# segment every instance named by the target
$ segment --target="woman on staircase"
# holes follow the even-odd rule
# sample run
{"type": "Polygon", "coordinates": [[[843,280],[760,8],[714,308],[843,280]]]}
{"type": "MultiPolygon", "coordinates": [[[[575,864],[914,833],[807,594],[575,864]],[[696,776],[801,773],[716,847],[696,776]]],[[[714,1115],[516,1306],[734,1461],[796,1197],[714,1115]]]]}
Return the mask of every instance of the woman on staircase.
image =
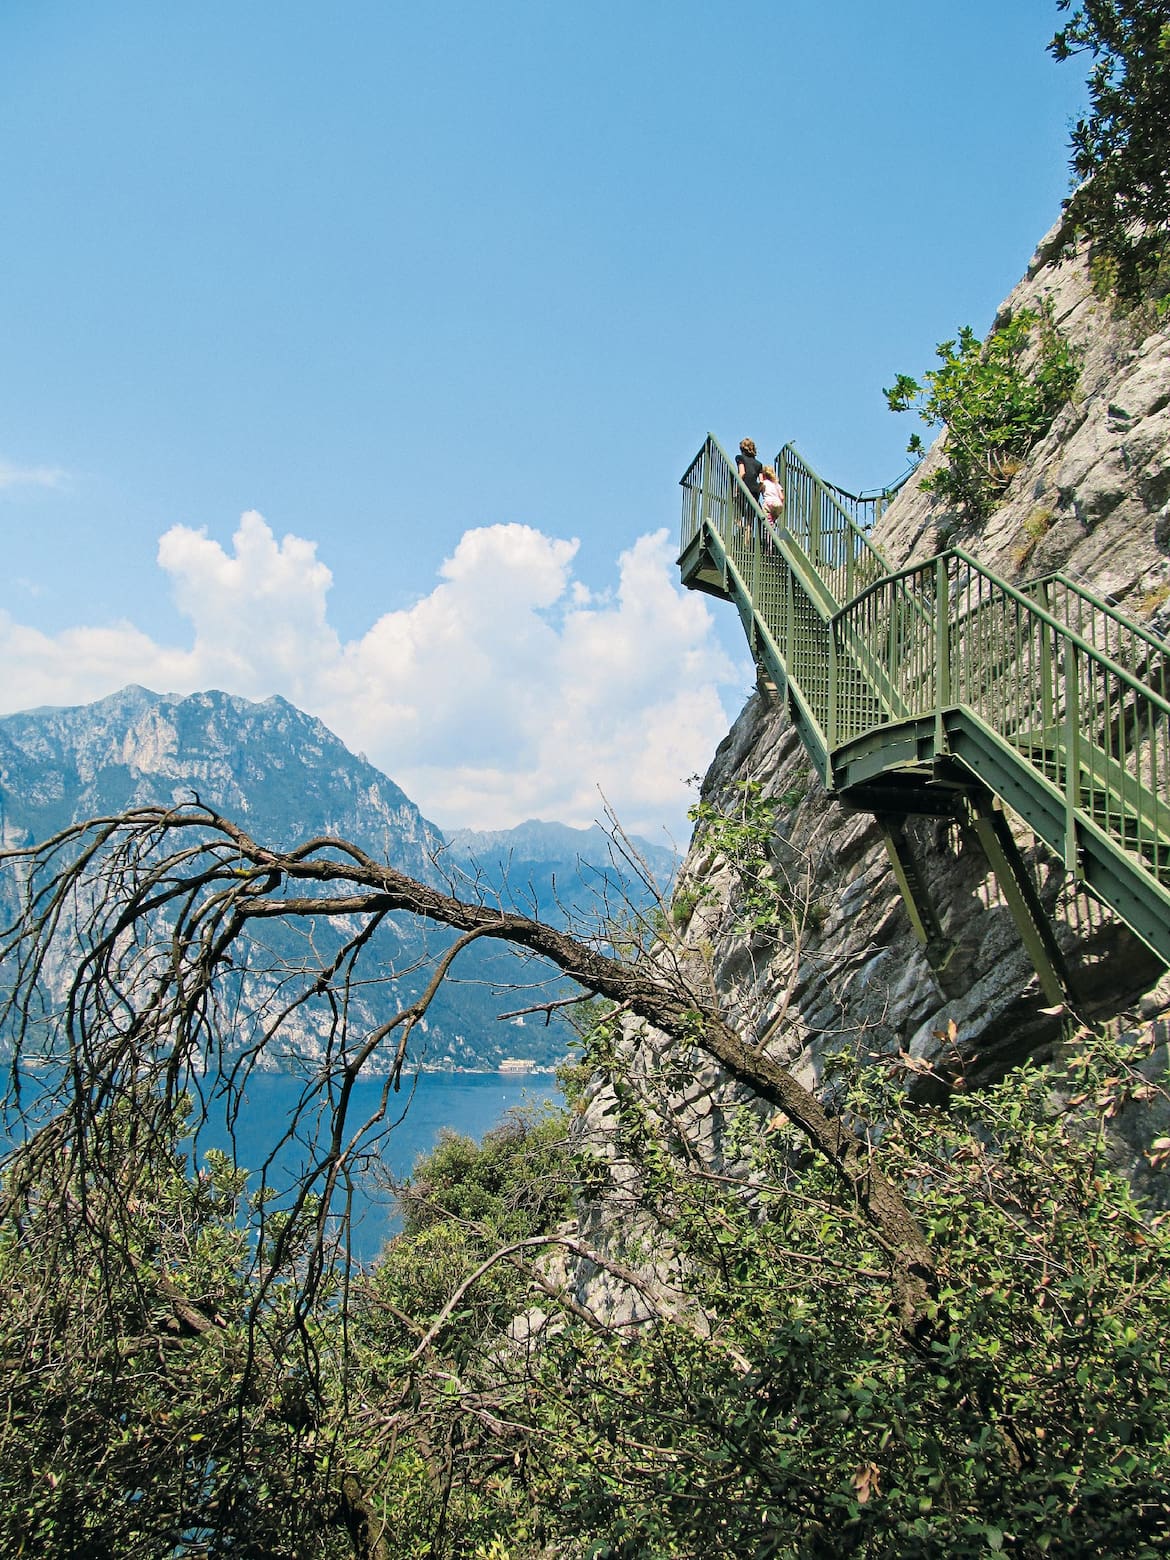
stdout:
{"type": "MultiPolygon", "coordinates": [[[[759,504],[761,493],[761,475],[763,467],[756,454],[756,445],[750,437],[744,437],[740,442],[736,465],[738,475],[753,499],[759,504]]],[[[742,500],[742,494],[737,494],[736,510],[742,530],[750,534],[754,529],[754,514],[742,500]]]]}

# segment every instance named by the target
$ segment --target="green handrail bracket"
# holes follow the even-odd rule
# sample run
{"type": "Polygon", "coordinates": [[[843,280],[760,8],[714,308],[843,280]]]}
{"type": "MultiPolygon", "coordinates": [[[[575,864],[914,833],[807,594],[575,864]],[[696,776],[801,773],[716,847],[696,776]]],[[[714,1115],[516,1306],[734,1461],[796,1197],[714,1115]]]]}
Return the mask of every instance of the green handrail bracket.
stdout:
{"type": "Polygon", "coordinates": [[[1006,827],[995,819],[992,797],[1013,810],[1060,858],[1075,881],[1108,905],[1164,963],[1170,962],[1170,647],[1083,586],[1059,574],[1017,589],[956,547],[903,569],[893,570],[869,536],[870,523],[894,489],[859,498],[822,481],[788,444],[775,463],[787,498],[782,523],[773,526],[755,503],[716,438],[709,436],[685,474],[679,563],[683,584],[735,603],[754,655],[789,706],[795,725],[829,794],[879,816],[896,875],[916,929],[938,969],[948,949],[897,820],[918,812],[963,816],[975,826],[1048,996],[1070,992],[1060,950],[1006,827]]]}

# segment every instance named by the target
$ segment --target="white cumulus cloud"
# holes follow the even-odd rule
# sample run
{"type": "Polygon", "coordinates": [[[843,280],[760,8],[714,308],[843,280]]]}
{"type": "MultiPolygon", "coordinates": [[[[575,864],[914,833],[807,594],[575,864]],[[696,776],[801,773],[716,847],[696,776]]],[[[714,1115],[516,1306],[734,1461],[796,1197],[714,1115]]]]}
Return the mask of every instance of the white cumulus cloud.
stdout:
{"type": "Polygon", "coordinates": [[[640,537],[620,556],[613,590],[592,593],[572,573],[578,544],[517,523],[469,529],[441,565],[433,589],[409,606],[386,614],[361,636],[344,641],[328,620],[327,598],[332,576],[310,540],[276,536],[260,513],[242,515],[229,550],[198,530],[176,525],[161,538],[157,554],[178,610],[190,625],[185,648],[161,645],[129,624],[75,628],[50,636],[0,613],[0,654],[6,667],[5,708],[85,702],[130,682],[179,693],[214,687],[255,699],[278,693],[322,719],[354,749],[363,750],[443,826],[504,827],[536,816],[584,825],[600,814],[602,792],[629,829],[681,828],[688,797],[683,778],[705,767],[730,720],[722,691],[739,696],[749,671],[720,648],[707,602],[679,587],[666,531],[640,537]]]}
{"type": "Polygon", "coordinates": [[[242,515],[230,554],[203,532],[175,525],[161,537],[157,554],[160,567],[170,576],[175,606],[193,623],[195,634],[184,689],[214,687],[249,697],[265,697],[277,691],[305,709],[315,697],[321,669],[338,661],[341,643],[326,621],[326,596],[333,579],[330,570],[316,558],[316,544],[288,534],[278,542],[263,517],[254,510],[242,515]]]}

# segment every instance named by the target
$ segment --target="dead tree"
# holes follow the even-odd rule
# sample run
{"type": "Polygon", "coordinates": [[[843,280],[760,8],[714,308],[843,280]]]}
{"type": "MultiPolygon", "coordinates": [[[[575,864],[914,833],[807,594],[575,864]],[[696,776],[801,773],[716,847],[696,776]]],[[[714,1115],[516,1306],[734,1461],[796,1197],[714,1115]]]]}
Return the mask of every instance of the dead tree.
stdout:
{"type": "Polygon", "coordinates": [[[908,1330],[920,1323],[935,1273],[929,1248],[900,1192],[875,1170],[864,1138],[828,1110],[786,1070],[730,1028],[687,962],[661,947],[616,958],[605,936],[575,936],[480,897],[468,900],[410,878],[348,842],[324,836],[285,850],[259,843],[234,822],[198,804],[172,809],[149,807],[71,827],[44,843],[0,857],[24,879],[24,909],[0,945],[8,977],[0,1021],[13,1048],[13,1095],[19,1090],[21,1062],[55,1063],[62,1109],[55,1131],[78,1138],[112,1100],[172,1101],[185,1091],[204,1106],[211,1077],[234,1111],[242,1082],[308,1004],[318,1003],[327,1013],[321,1059],[303,1097],[303,1108],[322,1107],[323,1128],[312,1171],[302,1179],[270,1256],[277,1270],[310,1211],[317,1225],[300,1274],[303,1303],[310,1304],[324,1263],[330,1210],[369,1134],[385,1117],[410,1055],[411,1038],[462,953],[477,939],[497,939],[561,972],[585,996],[600,997],[684,1045],[697,1047],[784,1114],[830,1164],[890,1261],[899,1309],[908,1330]],[[414,916],[452,934],[412,997],[373,1029],[354,1029],[349,1015],[357,983],[380,976],[362,963],[372,938],[387,917],[414,916]],[[255,943],[276,925],[300,927],[307,955],[266,987],[260,1013],[248,1001],[247,974],[233,962],[247,936],[255,943]],[[378,1052],[390,1057],[380,1109],[368,1122],[351,1120],[353,1086],[378,1052]],[[314,959],[314,929],[327,924],[337,930],[329,952],[314,959]]]}

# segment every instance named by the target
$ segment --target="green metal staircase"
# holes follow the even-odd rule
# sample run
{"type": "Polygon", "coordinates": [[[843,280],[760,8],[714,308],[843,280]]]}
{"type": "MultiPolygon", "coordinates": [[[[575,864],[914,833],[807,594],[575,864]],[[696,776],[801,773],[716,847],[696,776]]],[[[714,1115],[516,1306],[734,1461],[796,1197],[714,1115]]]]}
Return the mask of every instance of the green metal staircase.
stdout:
{"type": "Polygon", "coordinates": [[[776,460],[787,501],[781,526],[766,521],[715,438],[709,437],[684,476],[680,566],[683,584],[735,602],[756,659],[782,695],[829,794],[878,815],[914,924],[938,968],[946,962],[945,942],[906,848],[899,821],[909,814],[967,815],[976,826],[1050,997],[1066,999],[1069,987],[1054,936],[994,798],[1012,809],[1058,855],[1075,881],[1113,909],[1160,959],[1170,962],[1170,647],[1062,574],[1014,588],[959,548],[895,571],[868,538],[866,505],[819,479],[789,445],[776,460]]]}

